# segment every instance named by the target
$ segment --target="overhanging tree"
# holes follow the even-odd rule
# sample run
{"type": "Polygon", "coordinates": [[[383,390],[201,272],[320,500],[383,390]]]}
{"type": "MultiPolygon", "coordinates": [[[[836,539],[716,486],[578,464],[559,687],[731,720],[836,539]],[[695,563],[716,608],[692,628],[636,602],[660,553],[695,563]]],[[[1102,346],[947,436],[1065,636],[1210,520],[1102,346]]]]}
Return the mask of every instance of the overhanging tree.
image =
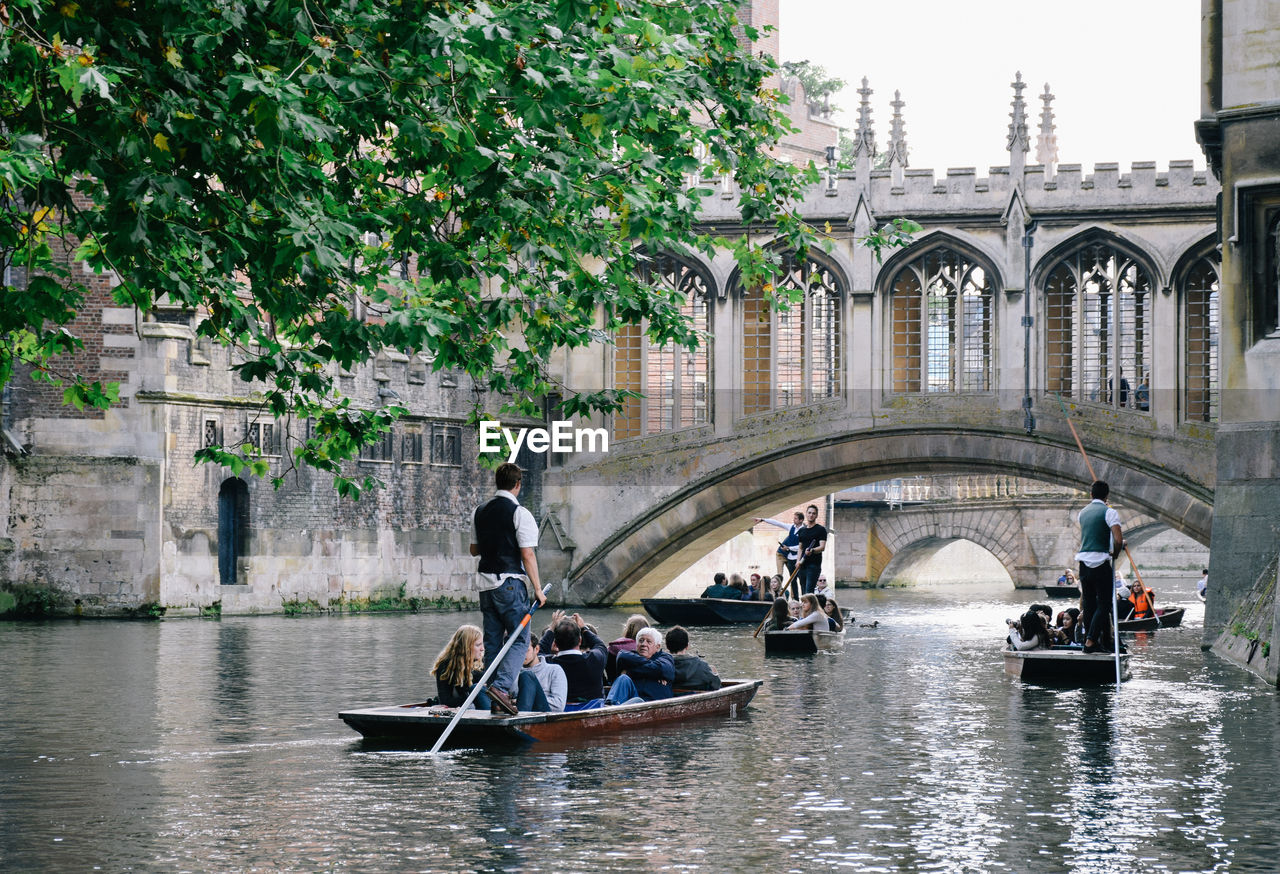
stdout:
{"type": "MultiPolygon", "coordinates": [[[[747,282],[763,281],[773,257],[757,243],[780,238],[794,251],[811,244],[809,231],[789,207],[812,177],[771,157],[768,150],[788,126],[767,83],[775,63],[739,47],[734,0],[519,0],[469,3],[389,0],[112,0],[104,2],[0,0],[0,210],[0,255],[30,279],[22,290],[6,284],[0,321],[0,383],[20,366],[65,385],[69,403],[107,405],[114,391],[64,370],[79,341],[66,330],[85,293],[58,254],[57,239],[76,243],[74,260],[118,276],[117,300],[147,312],[163,299],[199,313],[197,332],[239,350],[238,374],[260,391],[270,415],[312,419],[314,436],[292,447],[297,462],[334,472],[340,491],[358,494],[359,486],[341,475],[341,462],[388,425],[400,409],[358,410],[336,390],[335,376],[386,349],[428,353],[437,368],[457,368],[526,411],[553,387],[546,365],[553,350],[601,340],[596,317],[606,312],[605,331],[645,319],[654,342],[697,343],[675,293],[644,282],[636,264],[646,251],[711,247],[695,230],[699,203],[711,190],[687,186],[688,174],[732,172],[746,225],[765,231],[733,246],[747,282]]],[[[202,450],[204,460],[266,471],[247,446],[202,450]]],[[[569,394],[565,414],[612,409],[622,393],[569,394]]]]}

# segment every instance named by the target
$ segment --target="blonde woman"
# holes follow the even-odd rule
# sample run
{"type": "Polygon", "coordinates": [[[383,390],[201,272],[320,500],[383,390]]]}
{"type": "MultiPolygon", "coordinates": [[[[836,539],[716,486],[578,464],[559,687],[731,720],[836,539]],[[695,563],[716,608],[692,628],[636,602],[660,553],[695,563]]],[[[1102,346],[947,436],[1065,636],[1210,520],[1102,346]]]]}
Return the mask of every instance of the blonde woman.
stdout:
{"type": "Polygon", "coordinates": [[[801,596],[801,612],[803,617],[790,625],[789,630],[827,631],[829,629],[828,616],[823,612],[816,594],[809,593],[801,596]]]}
{"type": "MultiPolygon", "coordinates": [[[[437,657],[432,669],[437,685],[437,696],[440,704],[451,707],[460,707],[483,672],[484,648],[483,633],[479,627],[465,623],[457,629],[437,657]]],[[[472,704],[477,709],[492,709],[492,703],[486,692],[481,690],[472,704]]]]}

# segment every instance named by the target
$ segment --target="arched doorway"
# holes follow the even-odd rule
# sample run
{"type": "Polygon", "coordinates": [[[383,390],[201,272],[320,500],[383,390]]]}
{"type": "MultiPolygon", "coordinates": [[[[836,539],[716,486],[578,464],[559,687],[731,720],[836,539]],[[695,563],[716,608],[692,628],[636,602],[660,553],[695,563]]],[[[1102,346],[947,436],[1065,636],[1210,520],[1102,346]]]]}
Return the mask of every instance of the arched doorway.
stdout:
{"type": "Polygon", "coordinates": [[[249,517],[249,498],[247,484],[239,478],[229,478],[223,481],[219,491],[218,555],[219,579],[221,585],[235,585],[244,582],[239,571],[240,561],[247,553],[249,517]]]}

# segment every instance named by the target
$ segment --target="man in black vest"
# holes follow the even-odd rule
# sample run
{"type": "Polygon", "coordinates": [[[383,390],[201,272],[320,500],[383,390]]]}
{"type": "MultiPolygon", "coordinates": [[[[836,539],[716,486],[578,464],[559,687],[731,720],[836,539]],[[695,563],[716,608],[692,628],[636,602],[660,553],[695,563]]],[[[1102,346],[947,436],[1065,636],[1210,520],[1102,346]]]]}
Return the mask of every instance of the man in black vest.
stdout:
{"type": "Polygon", "coordinates": [[[495,477],[497,492],[494,498],[476,510],[473,519],[473,541],[470,546],[470,555],[479,556],[480,606],[482,611],[486,669],[493,661],[508,635],[515,633],[519,635],[493,674],[488,691],[494,712],[503,711],[513,715],[518,712],[515,702],[519,675],[528,646],[529,629],[520,625],[529,608],[526,578],[531,584],[540,607],[545,603],[534,550],[538,539],[537,526],[530,511],[517,503],[523,475],[517,464],[505,463],[497,469],[495,477]]]}

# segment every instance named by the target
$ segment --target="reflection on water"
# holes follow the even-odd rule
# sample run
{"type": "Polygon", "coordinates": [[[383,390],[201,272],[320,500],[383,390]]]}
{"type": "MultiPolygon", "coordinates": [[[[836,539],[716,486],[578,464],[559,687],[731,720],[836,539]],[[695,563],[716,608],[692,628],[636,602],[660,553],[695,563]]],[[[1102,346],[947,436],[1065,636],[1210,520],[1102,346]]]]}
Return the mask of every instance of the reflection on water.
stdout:
{"type": "MultiPolygon", "coordinates": [[[[1028,685],[1004,676],[996,651],[1006,617],[1030,600],[1006,588],[970,585],[840,594],[863,622],[879,619],[879,628],[854,627],[842,652],[767,661],[747,629],[694,629],[694,646],[725,674],[766,679],[753,704],[738,716],[501,755],[462,751],[440,755],[367,747],[335,717],[339,708],[424,698],[431,659],[465,614],[294,619],[273,617],[131,623],[0,624],[0,782],[0,870],[387,871],[789,870],[1060,871],[1272,871],[1280,854],[1280,830],[1270,798],[1279,763],[1276,690],[1201,651],[1193,580],[1165,582],[1162,601],[1192,604],[1185,626],[1132,640],[1134,679],[1120,688],[1061,689],[1028,685]]],[[[609,638],[621,627],[629,610],[587,613],[609,638]]]]}

